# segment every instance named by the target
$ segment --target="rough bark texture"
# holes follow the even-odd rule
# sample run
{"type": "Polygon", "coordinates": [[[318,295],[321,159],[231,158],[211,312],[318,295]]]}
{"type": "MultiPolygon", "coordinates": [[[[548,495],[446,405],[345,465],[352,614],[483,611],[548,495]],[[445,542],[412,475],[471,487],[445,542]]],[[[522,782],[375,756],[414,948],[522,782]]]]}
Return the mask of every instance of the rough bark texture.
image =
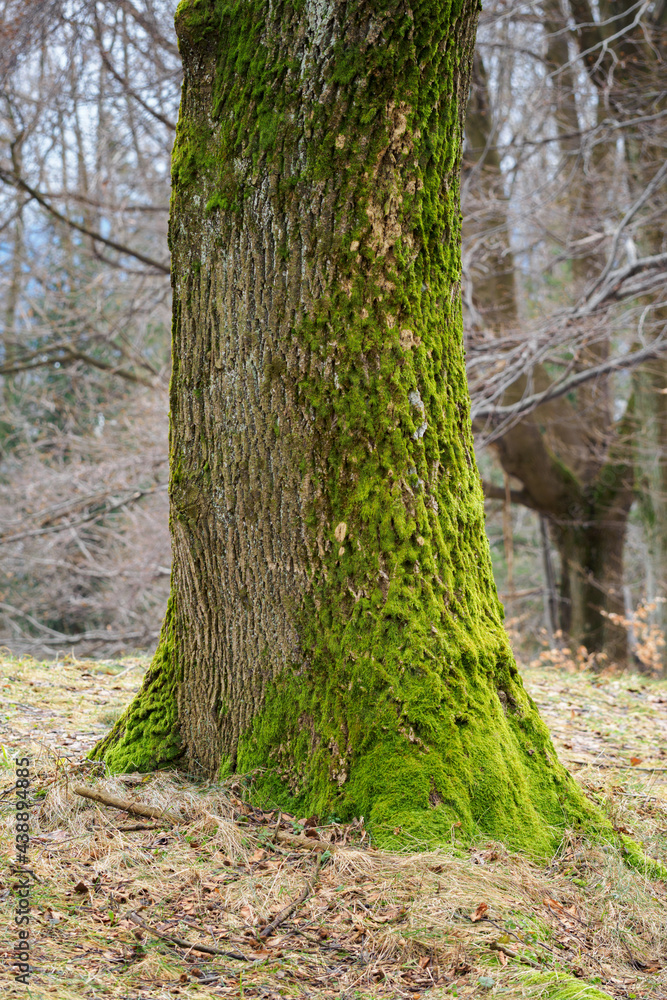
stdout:
{"type": "Polygon", "coordinates": [[[461,329],[459,156],[476,17],[476,0],[423,4],[250,3],[186,0],[176,14],[186,76],[173,165],[174,369],[171,392],[171,500],[174,561],[171,603],[157,655],[140,695],[95,753],[116,770],[178,764],[210,776],[252,771],[254,797],[309,813],[366,816],[380,839],[397,828],[425,843],[450,838],[453,824],[546,852],[565,823],[589,822],[593,811],[557,760],[545,727],[522,686],[504,632],[484,531],[482,491],[473,453],[461,329]]]}

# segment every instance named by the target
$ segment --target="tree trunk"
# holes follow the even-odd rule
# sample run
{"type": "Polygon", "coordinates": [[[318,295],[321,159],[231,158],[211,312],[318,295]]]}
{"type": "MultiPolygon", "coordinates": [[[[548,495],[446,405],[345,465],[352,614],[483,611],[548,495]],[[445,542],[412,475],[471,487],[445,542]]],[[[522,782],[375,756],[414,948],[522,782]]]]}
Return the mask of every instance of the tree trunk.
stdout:
{"type": "MultiPolygon", "coordinates": [[[[636,422],[632,400],[628,405],[626,414],[615,426],[615,442],[608,452],[606,461],[589,482],[577,475],[549,448],[548,439],[564,441],[566,428],[559,432],[562,409],[559,400],[545,404],[502,437],[494,446],[504,471],[524,484],[518,499],[549,519],[552,535],[560,557],[560,593],[558,626],[574,650],[583,645],[589,653],[603,654],[600,665],[612,663],[618,667],[625,667],[627,662],[627,633],[620,619],[624,618],[623,581],[623,558],[628,516],[634,495],[632,454],[626,440],[633,435],[636,422]]],[[[508,397],[515,392],[519,399],[524,389],[519,380],[511,387],[508,397]]]]}
{"type": "Polygon", "coordinates": [[[616,524],[605,523],[607,519],[604,515],[586,527],[576,528],[570,524],[556,526],[553,532],[561,562],[559,625],[574,654],[582,645],[588,653],[604,654],[597,658],[597,665],[625,665],[627,654],[627,633],[621,621],[624,617],[623,572],[623,551],[625,539],[625,521],[616,524]]]}
{"type": "Polygon", "coordinates": [[[653,651],[651,666],[660,664],[663,674],[667,674],[667,394],[667,360],[659,359],[644,366],[635,376],[639,430],[636,437],[639,490],[639,508],[643,525],[650,571],[647,575],[646,597],[651,610],[649,620],[657,629],[664,643],[653,651]]]}
{"type": "Polygon", "coordinates": [[[209,776],[252,772],[255,799],[318,815],[366,816],[382,841],[397,827],[426,843],[450,838],[453,823],[544,852],[553,846],[554,829],[592,816],[591,808],[557,760],[546,729],[522,686],[502,625],[484,529],[481,485],[473,456],[460,312],[460,222],[458,170],[477,4],[394,6],[378,14],[366,5],[241,5],[189,0],[176,13],[186,77],[174,156],[171,237],[175,301],[171,406],[171,521],[174,555],[171,598],[160,644],[140,695],[94,753],[116,771],[178,765],[209,776]]]}

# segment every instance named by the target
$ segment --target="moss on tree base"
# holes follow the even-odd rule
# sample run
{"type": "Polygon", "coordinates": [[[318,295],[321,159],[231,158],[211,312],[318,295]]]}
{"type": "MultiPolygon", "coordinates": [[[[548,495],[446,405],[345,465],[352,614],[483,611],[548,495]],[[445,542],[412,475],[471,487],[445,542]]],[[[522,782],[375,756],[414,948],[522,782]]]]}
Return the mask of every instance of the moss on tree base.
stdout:
{"type": "Polygon", "coordinates": [[[106,737],[95,746],[88,759],[103,761],[111,773],[145,772],[176,766],[182,754],[182,744],[178,719],[177,696],[179,673],[175,660],[173,632],[172,605],[170,600],[162,628],[158,646],[140,691],[106,737]]]}
{"type": "MultiPolygon", "coordinates": [[[[491,671],[488,663],[478,663],[476,672],[426,660],[418,665],[409,661],[406,671],[390,670],[387,656],[382,664],[370,654],[352,658],[348,652],[307,678],[286,677],[275,685],[251,730],[240,741],[236,766],[239,772],[253,772],[252,795],[259,801],[304,815],[334,816],[344,820],[363,815],[379,846],[431,846],[450,842],[455,835],[467,840],[485,836],[545,857],[559,845],[565,828],[611,835],[611,828],[559,762],[547,730],[520,683],[501,634],[494,641],[506,655],[506,669],[491,671]]],[[[372,634],[365,641],[372,650],[372,634]]]]}

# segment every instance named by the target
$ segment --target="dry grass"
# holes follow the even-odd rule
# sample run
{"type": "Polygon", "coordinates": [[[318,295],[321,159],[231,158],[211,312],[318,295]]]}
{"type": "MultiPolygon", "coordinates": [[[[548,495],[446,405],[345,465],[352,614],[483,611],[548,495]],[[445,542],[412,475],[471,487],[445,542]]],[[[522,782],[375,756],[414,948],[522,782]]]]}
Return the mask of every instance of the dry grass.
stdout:
{"type": "MultiPolygon", "coordinates": [[[[166,773],[107,778],[81,758],[141,681],[141,662],[49,664],[5,659],[0,672],[6,708],[0,733],[6,767],[0,773],[3,808],[0,832],[8,863],[13,860],[13,759],[18,751],[32,755],[34,804],[30,860],[38,879],[32,890],[33,971],[29,993],[13,980],[15,877],[6,863],[0,893],[6,933],[0,946],[0,980],[8,996],[75,998],[249,997],[415,997],[596,998],[667,998],[667,887],[627,867],[614,844],[588,844],[567,836],[550,864],[540,866],[498,844],[453,845],[429,853],[405,854],[375,851],[362,824],[320,826],[316,833],[331,845],[317,872],[316,853],[285,841],[284,835],[301,831],[304,818],[260,812],[247,803],[242,781],[215,787],[166,773]],[[142,819],[74,795],[72,785],[84,783],[179,814],[177,825],[142,819]],[[260,933],[315,878],[313,892],[264,939],[260,933]],[[196,952],[197,943],[244,955],[246,960],[196,952]],[[159,933],[188,941],[193,947],[171,943],[150,934],[136,919],[159,933]]],[[[554,731],[561,753],[620,829],[630,831],[656,857],[667,861],[667,798],[660,754],[667,685],[627,677],[598,686],[594,677],[530,671],[526,680],[554,731]]]]}

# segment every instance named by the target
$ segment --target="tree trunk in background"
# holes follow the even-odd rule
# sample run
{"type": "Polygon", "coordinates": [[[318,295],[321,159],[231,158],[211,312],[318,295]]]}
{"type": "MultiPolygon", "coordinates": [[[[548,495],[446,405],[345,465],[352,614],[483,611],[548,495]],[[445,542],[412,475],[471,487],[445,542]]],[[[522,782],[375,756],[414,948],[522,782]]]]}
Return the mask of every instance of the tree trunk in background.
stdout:
{"type": "MultiPolygon", "coordinates": [[[[623,133],[630,204],[639,198],[665,159],[664,123],[666,105],[664,81],[667,62],[667,4],[655,4],[642,11],[641,23],[636,5],[629,0],[601,0],[599,5],[600,21],[596,22],[589,0],[569,0],[577,28],[578,42],[591,80],[599,90],[601,107],[612,109],[615,119],[624,125],[623,133]],[[654,120],[657,124],[649,129],[641,122],[654,120]]],[[[634,405],[637,417],[634,444],[639,506],[650,569],[647,575],[647,601],[656,603],[651,619],[667,640],[667,568],[667,395],[667,359],[649,361],[633,375],[634,405]]],[[[639,248],[642,253],[657,254],[665,251],[665,235],[660,220],[667,193],[667,184],[663,183],[641,211],[650,220],[641,228],[645,245],[639,248]]],[[[649,308],[643,336],[658,336],[667,321],[667,307],[659,291],[645,302],[649,308]]],[[[662,670],[667,672],[667,648],[662,646],[662,670]]]]}
{"type": "Polygon", "coordinates": [[[560,598],[560,627],[569,639],[574,654],[581,645],[589,652],[603,651],[606,658],[601,665],[607,662],[624,665],[627,654],[626,629],[620,624],[616,624],[610,615],[624,617],[623,573],[623,553],[626,532],[625,517],[616,524],[604,514],[588,526],[579,528],[556,525],[553,534],[564,570],[561,575],[560,598]]]}
{"type": "MultiPolygon", "coordinates": [[[[557,625],[574,651],[584,645],[587,651],[602,655],[599,664],[627,665],[627,643],[624,627],[607,616],[623,615],[623,555],[627,517],[632,500],[632,467],[612,444],[623,424],[613,424],[606,381],[601,385],[593,382],[577,390],[577,408],[564,397],[547,403],[508,429],[493,447],[505,473],[522,482],[521,501],[548,519],[551,535],[559,553],[560,577],[557,625]]],[[[467,114],[464,177],[477,171],[477,217],[466,219],[467,240],[485,234],[485,246],[477,245],[471,264],[474,305],[483,324],[501,334],[519,326],[512,251],[510,246],[498,151],[495,143],[493,114],[483,64],[477,55],[473,67],[473,86],[467,114]]],[[[557,95],[564,156],[570,154],[579,127],[574,99],[574,84],[566,67],[569,59],[567,40],[554,26],[547,59],[551,65],[565,69],[555,77],[561,82],[557,95]]],[[[586,184],[568,185],[563,200],[563,215],[579,239],[582,204],[591,196],[586,184]]],[[[521,376],[504,395],[503,402],[508,405],[524,397],[528,374],[521,376]]],[[[608,355],[608,341],[589,344],[586,364],[598,363],[608,355]]],[[[574,277],[581,286],[591,261],[584,258],[573,262],[574,277]]],[[[531,371],[537,389],[546,389],[550,380],[542,365],[531,371]]]]}
{"type": "Polygon", "coordinates": [[[463,159],[463,177],[465,185],[478,196],[469,196],[464,226],[468,243],[472,243],[467,264],[472,278],[474,306],[478,314],[474,319],[483,327],[500,332],[504,329],[515,327],[519,321],[515,277],[515,264],[508,233],[507,202],[503,187],[504,181],[501,171],[493,113],[488,87],[487,75],[480,55],[476,52],[473,59],[472,82],[465,123],[466,147],[463,159]]]}
{"type": "Polygon", "coordinates": [[[478,4],[392,6],[377,13],[367,5],[233,5],[183,2],[176,15],[186,75],[173,166],[174,365],[171,392],[171,519],[174,554],[172,594],[160,644],[140,694],[95,754],[115,771],[177,765],[211,776],[253,772],[255,798],[308,814],[364,815],[390,843],[396,827],[424,843],[451,839],[452,823],[540,851],[552,849],[556,829],[591,818],[592,810],[559,763],[534,705],[525,693],[505,636],[484,532],[482,491],[473,455],[460,311],[460,146],[478,4]]]}
{"type": "Polygon", "coordinates": [[[633,421],[632,407],[617,429],[617,440],[592,483],[583,482],[554,454],[544,428],[549,427],[550,433],[557,434],[560,408],[556,400],[555,413],[551,410],[553,403],[547,403],[501,438],[496,447],[503,469],[522,483],[521,502],[549,516],[552,537],[558,551],[561,569],[558,625],[574,652],[581,645],[589,652],[604,654],[601,665],[608,663],[625,666],[627,655],[627,638],[625,628],[608,616],[624,616],[623,581],[623,554],[627,529],[627,517],[635,494],[631,454],[626,438],[633,421]]]}
{"type": "MultiPolygon", "coordinates": [[[[636,436],[636,448],[639,507],[644,533],[649,564],[646,582],[646,603],[655,606],[648,620],[658,628],[663,640],[667,640],[667,359],[657,359],[637,372],[634,379],[639,429],[636,436]]],[[[654,664],[661,662],[663,673],[667,673],[667,641],[655,654],[654,664]]]]}
{"type": "MultiPolygon", "coordinates": [[[[0,363],[9,366],[14,361],[18,337],[17,316],[22,287],[24,258],[24,241],[23,196],[22,192],[17,192],[14,216],[8,235],[11,245],[9,269],[11,274],[3,307],[3,319],[0,363]]],[[[0,419],[0,456],[4,451],[4,439],[12,429],[11,424],[5,420],[12,402],[12,388],[13,379],[11,375],[0,376],[0,397],[4,405],[4,413],[0,419]]],[[[22,137],[19,132],[11,148],[15,169],[20,170],[22,162],[22,137]]]]}

